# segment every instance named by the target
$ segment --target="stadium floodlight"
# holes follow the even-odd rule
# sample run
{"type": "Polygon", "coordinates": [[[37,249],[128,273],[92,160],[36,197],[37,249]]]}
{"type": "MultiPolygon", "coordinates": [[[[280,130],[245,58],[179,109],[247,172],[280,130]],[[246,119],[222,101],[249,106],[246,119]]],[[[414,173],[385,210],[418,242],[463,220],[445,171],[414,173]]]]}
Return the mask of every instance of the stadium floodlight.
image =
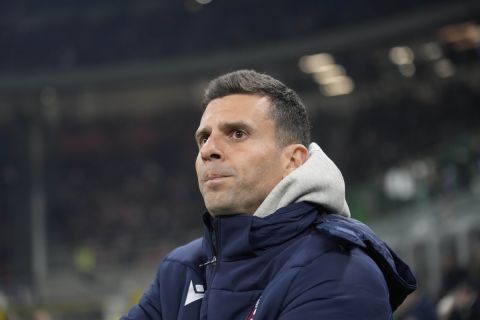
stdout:
{"type": "Polygon", "coordinates": [[[456,70],[456,69],[453,63],[448,59],[442,59],[437,61],[436,61],[434,65],[434,70],[437,75],[442,78],[446,78],[451,77],[455,74],[456,70]]]}
{"type": "Polygon", "coordinates": [[[331,82],[331,78],[332,79],[347,75],[346,74],[345,69],[343,66],[336,64],[331,64],[325,66],[312,75],[313,79],[319,84],[325,84],[331,82]]]}
{"type": "Polygon", "coordinates": [[[407,77],[411,77],[415,74],[416,70],[416,68],[414,64],[412,63],[405,63],[407,64],[402,64],[398,65],[399,71],[403,76],[407,77]]]}
{"type": "Polygon", "coordinates": [[[410,48],[406,46],[400,46],[398,47],[394,47],[390,49],[389,55],[390,59],[394,64],[399,65],[403,65],[410,64],[413,62],[414,58],[414,54],[411,48],[410,48]]]}
{"type": "Polygon", "coordinates": [[[330,97],[334,96],[345,95],[350,94],[354,89],[354,82],[350,77],[346,76],[338,76],[340,77],[331,78],[328,83],[323,84],[320,88],[323,94],[330,97]]]}
{"type": "Polygon", "coordinates": [[[443,53],[442,49],[438,43],[436,42],[430,42],[423,44],[421,47],[421,53],[423,57],[427,60],[431,61],[435,61],[440,59],[443,57],[443,53]]]}
{"type": "Polygon", "coordinates": [[[324,68],[329,65],[333,65],[335,61],[332,55],[327,53],[319,53],[317,54],[304,56],[299,59],[299,68],[305,73],[309,74],[318,72],[324,68]]]}

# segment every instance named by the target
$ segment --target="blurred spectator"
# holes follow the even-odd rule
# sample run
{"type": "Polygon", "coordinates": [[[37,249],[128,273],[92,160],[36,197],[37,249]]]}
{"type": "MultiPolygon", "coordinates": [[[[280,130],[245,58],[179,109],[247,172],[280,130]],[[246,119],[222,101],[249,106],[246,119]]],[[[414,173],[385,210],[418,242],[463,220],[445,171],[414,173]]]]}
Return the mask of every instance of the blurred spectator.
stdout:
{"type": "Polygon", "coordinates": [[[479,291],[466,281],[460,284],[440,301],[438,305],[438,313],[440,317],[440,320],[476,320],[480,319],[480,300],[479,291]]]}
{"type": "Polygon", "coordinates": [[[450,292],[460,283],[464,281],[468,278],[468,271],[458,263],[458,260],[455,254],[451,254],[446,256],[443,260],[442,271],[442,281],[441,288],[439,296],[440,298],[446,295],[450,292]]]}
{"type": "Polygon", "coordinates": [[[52,318],[50,314],[47,310],[41,309],[36,309],[34,313],[34,320],[52,320],[52,318]]]}
{"type": "Polygon", "coordinates": [[[8,318],[7,314],[8,310],[8,301],[6,296],[1,290],[0,293],[0,320],[7,320],[8,318]]]}
{"type": "Polygon", "coordinates": [[[407,297],[407,298],[397,311],[395,315],[395,320],[438,320],[436,312],[435,303],[425,295],[420,292],[421,291],[417,291],[407,297]]]}
{"type": "Polygon", "coordinates": [[[95,254],[91,246],[85,245],[77,247],[74,251],[74,264],[77,271],[84,277],[89,280],[94,280],[94,276],[96,265],[96,259],[95,254]]]}

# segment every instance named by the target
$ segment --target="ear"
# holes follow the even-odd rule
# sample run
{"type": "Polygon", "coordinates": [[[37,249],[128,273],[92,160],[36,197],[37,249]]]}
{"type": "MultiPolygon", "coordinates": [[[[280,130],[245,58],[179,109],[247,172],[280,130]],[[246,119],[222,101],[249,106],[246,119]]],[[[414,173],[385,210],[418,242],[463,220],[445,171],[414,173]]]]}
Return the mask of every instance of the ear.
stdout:
{"type": "Polygon", "coordinates": [[[284,157],[285,161],[283,177],[287,176],[291,172],[302,165],[308,158],[308,149],[304,145],[300,144],[292,144],[284,147],[284,157]]]}

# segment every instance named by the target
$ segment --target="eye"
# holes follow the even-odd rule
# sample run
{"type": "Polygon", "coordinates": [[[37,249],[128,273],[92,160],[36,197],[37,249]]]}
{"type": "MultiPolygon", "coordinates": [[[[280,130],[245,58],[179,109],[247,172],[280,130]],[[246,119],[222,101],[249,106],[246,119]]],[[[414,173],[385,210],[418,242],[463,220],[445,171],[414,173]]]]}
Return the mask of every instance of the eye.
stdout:
{"type": "Polygon", "coordinates": [[[202,146],[203,145],[207,142],[208,138],[208,135],[202,135],[197,138],[197,142],[198,146],[202,146]]]}
{"type": "Polygon", "coordinates": [[[238,130],[233,130],[231,134],[232,138],[236,140],[240,140],[246,137],[247,136],[246,132],[236,129],[238,130]]]}

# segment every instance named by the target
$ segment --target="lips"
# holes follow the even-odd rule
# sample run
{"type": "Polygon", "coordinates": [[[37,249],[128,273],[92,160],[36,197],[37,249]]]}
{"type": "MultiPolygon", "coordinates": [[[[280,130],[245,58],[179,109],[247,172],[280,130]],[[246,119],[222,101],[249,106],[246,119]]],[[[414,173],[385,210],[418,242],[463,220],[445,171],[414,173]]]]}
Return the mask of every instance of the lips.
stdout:
{"type": "Polygon", "coordinates": [[[200,175],[200,180],[204,183],[211,182],[220,181],[224,178],[227,178],[233,176],[233,173],[231,169],[223,167],[223,168],[216,166],[218,167],[212,168],[214,167],[206,168],[200,175]]]}
{"type": "Polygon", "coordinates": [[[219,180],[219,179],[228,177],[231,175],[223,174],[207,174],[202,177],[202,181],[206,182],[211,181],[219,180]]]}

